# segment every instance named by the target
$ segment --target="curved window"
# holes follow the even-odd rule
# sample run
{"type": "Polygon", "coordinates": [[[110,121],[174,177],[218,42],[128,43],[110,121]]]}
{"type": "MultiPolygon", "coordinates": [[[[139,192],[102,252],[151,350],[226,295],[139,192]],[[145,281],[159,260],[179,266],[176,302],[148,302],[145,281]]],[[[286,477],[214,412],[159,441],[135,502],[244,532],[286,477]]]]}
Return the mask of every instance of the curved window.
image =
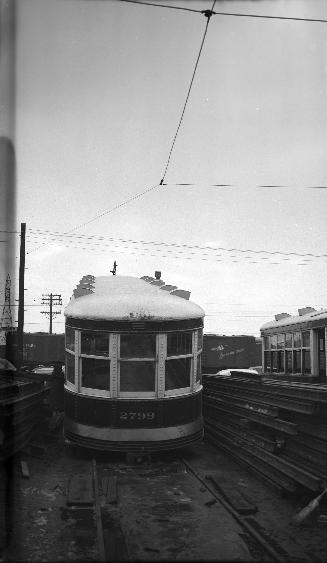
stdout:
{"type": "Polygon", "coordinates": [[[202,350],[203,346],[203,329],[201,328],[202,329],[198,329],[198,342],[197,349],[198,351],[202,350]]]}
{"type": "Polygon", "coordinates": [[[167,333],[167,356],[178,356],[190,354],[192,353],[192,332],[178,332],[174,333],[167,333]]]}
{"type": "Polygon", "coordinates": [[[66,352],[66,356],[65,375],[66,380],[70,383],[75,384],[75,355],[68,352],[66,352]]]}
{"type": "Polygon", "coordinates": [[[165,365],[165,390],[170,390],[182,388],[186,388],[190,386],[191,357],[182,358],[166,360],[165,365]]]}
{"type": "Polygon", "coordinates": [[[75,350],[75,330],[69,327],[66,327],[65,337],[66,339],[66,343],[65,345],[66,349],[73,351],[75,350]]]}
{"type": "Polygon", "coordinates": [[[167,354],[165,364],[165,391],[170,391],[184,389],[189,389],[191,385],[191,371],[193,355],[192,344],[192,331],[186,331],[182,332],[167,333],[167,354]]]}
{"type": "Polygon", "coordinates": [[[196,382],[199,384],[203,383],[202,382],[202,374],[201,357],[201,352],[197,357],[197,365],[196,378],[196,382]]]}
{"type": "Polygon", "coordinates": [[[98,359],[82,357],[81,360],[81,386],[85,388],[96,389],[106,391],[110,391],[110,361],[98,359]]]}
{"type": "Polygon", "coordinates": [[[81,332],[81,354],[96,356],[109,356],[109,334],[105,333],[81,332]]]}

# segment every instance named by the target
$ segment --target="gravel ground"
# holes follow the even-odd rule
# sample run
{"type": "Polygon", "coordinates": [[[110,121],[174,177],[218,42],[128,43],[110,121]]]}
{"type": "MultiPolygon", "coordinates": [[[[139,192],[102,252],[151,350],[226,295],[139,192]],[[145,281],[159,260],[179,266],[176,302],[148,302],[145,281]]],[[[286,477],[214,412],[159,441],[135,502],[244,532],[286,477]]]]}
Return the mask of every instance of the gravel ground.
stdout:
{"type": "MultiPolygon", "coordinates": [[[[98,457],[97,462],[100,487],[104,541],[108,560],[146,561],[150,560],[223,561],[262,561],[262,555],[230,514],[185,467],[176,456],[153,458],[150,464],[128,465],[122,456],[98,457]],[[101,491],[102,478],[108,470],[117,476],[118,495],[117,504],[110,504],[101,491]]],[[[6,467],[1,467],[1,542],[3,546],[10,540],[2,555],[2,561],[99,561],[101,553],[98,548],[95,511],[91,508],[67,508],[67,494],[70,477],[77,473],[90,473],[92,469],[92,455],[59,443],[50,445],[45,454],[38,457],[20,454],[9,467],[11,478],[11,495],[5,509],[6,467]],[[27,461],[30,473],[29,478],[23,478],[21,470],[20,460],[27,461]]],[[[323,562],[327,560],[327,540],[326,527],[318,527],[316,513],[301,527],[294,524],[291,519],[304,499],[292,500],[283,498],[221,452],[205,442],[198,446],[184,452],[183,456],[202,477],[213,471],[226,477],[258,507],[255,519],[287,561],[323,562]]]]}

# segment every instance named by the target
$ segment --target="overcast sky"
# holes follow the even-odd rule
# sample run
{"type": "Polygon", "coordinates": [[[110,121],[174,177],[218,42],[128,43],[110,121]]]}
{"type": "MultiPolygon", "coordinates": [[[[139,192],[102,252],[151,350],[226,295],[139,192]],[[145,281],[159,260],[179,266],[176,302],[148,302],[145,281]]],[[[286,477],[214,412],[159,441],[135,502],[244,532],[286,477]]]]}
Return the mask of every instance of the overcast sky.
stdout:
{"type": "MultiPolygon", "coordinates": [[[[191,299],[206,310],[205,331],[226,334],[258,334],[261,326],[279,312],[297,313],[298,307],[327,308],[326,272],[327,268],[327,190],[311,188],[327,185],[327,23],[250,18],[217,15],[212,16],[188,103],[171,157],[163,187],[159,186],[182,111],[207,20],[201,13],[106,0],[17,0],[16,158],[17,162],[17,226],[27,223],[26,292],[25,331],[48,330],[49,322],[40,312],[41,294],[61,294],[65,306],[82,275],[109,275],[115,259],[119,275],[152,275],[160,269],[164,281],[191,292],[191,299]],[[118,208],[114,207],[153,187],[149,192],[118,208]],[[212,184],[230,184],[223,188],[212,184]]],[[[214,11],[327,19],[326,0],[297,0],[217,1],[214,11]]],[[[164,4],[203,10],[211,7],[212,0],[194,1],[164,0],[164,4]]],[[[64,331],[64,316],[55,318],[54,332],[64,331]]]]}

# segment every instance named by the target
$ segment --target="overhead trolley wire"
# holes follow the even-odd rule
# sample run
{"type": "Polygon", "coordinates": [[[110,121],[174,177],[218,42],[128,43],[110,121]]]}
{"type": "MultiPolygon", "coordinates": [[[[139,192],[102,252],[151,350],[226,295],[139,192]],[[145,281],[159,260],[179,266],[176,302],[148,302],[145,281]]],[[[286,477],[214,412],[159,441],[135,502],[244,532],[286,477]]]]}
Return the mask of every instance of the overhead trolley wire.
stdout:
{"type": "Polygon", "coordinates": [[[183,7],[179,6],[175,6],[160,4],[148,2],[144,2],[136,0],[119,0],[117,1],[145,5],[157,7],[167,8],[185,11],[193,12],[197,13],[201,13],[203,11],[190,8],[183,7]]]}
{"type": "MultiPolygon", "coordinates": [[[[197,183],[189,182],[179,182],[177,183],[167,182],[162,184],[165,186],[181,186],[185,187],[203,185],[209,187],[228,187],[235,188],[240,187],[241,184],[222,184],[218,183],[212,184],[204,182],[195,182],[197,183]]],[[[267,184],[262,185],[255,185],[251,187],[258,188],[278,188],[285,189],[289,188],[300,189],[327,189],[327,186],[295,186],[285,185],[267,184]]]]}
{"type": "MultiPolygon", "coordinates": [[[[76,226],[73,228],[65,232],[64,234],[67,235],[89,224],[105,215],[109,214],[119,208],[120,208],[144,195],[157,188],[160,187],[160,183],[155,185],[142,192],[137,194],[115,206],[101,213],[89,220],[76,226]]],[[[45,243],[27,252],[29,254],[45,246],[48,243],[45,243]]]]}
{"type": "Polygon", "coordinates": [[[164,171],[163,176],[160,183],[162,185],[164,182],[170,162],[172,154],[175,144],[184,116],[187,105],[189,99],[195,76],[197,70],[203,47],[204,43],[207,33],[210,20],[216,0],[214,0],[211,10],[207,10],[203,12],[207,19],[205,29],[196,61],[192,76],[186,97],[180,119],[173,139],[164,171]]]}
{"type": "MultiPolygon", "coordinates": [[[[303,21],[322,22],[327,23],[327,20],[308,18],[304,18],[280,16],[269,16],[254,14],[228,13],[226,12],[214,12],[215,0],[213,2],[211,10],[197,10],[190,8],[153,3],[136,0],[118,0],[121,2],[133,3],[142,5],[146,5],[156,7],[175,9],[199,13],[205,16],[207,20],[203,36],[190,83],[179,122],[174,136],[162,178],[159,184],[153,186],[118,204],[112,208],[97,215],[91,219],[76,226],[63,234],[69,234],[118,209],[159,187],[169,185],[164,183],[177,137],[180,130],[191,91],[201,55],[205,39],[207,34],[209,22],[212,15],[234,16],[273,19],[303,21]]],[[[45,243],[33,249],[29,253],[33,252],[46,245],[45,243]]],[[[229,185],[217,184],[215,187],[232,187],[229,185]]],[[[269,186],[260,186],[264,188],[269,186]]],[[[179,184],[182,185],[190,185],[188,184],[179,184]]],[[[318,187],[323,189],[324,187],[318,187]]]]}
{"type": "MultiPolygon", "coordinates": [[[[327,23],[327,20],[323,19],[315,18],[309,18],[290,16],[274,16],[257,14],[226,12],[214,12],[212,8],[212,15],[217,15],[233,17],[243,17],[265,19],[271,19],[291,21],[299,21],[310,22],[327,23]]],[[[204,10],[197,10],[180,6],[168,5],[147,2],[143,2],[138,0],[117,0],[121,2],[139,4],[172,9],[188,11],[198,13],[204,13],[204,10]]]]}
{"type": "MultiPolygon", "coordinates": [[[[216,1],[214,0],[212,6],[211,10],[207,10],[201,11],[207,19],[205,29],[193,72],[183,109],[171,147],[163,176],[159,184],[156,185],[124,201],[110,209],[99,214],[91,219],[80,224],[69,230],[65,234],[71,233],[112,212],[141,197],[153,190],[163,185],[164,180],[167,172],[171,157],[178,133],[181,126],[188,101],[201,54],[208,28],[209,23],[216,1]]],[[[33,249],[29,253],[33,252],[46,245],[43,244],[33,249]]]]}

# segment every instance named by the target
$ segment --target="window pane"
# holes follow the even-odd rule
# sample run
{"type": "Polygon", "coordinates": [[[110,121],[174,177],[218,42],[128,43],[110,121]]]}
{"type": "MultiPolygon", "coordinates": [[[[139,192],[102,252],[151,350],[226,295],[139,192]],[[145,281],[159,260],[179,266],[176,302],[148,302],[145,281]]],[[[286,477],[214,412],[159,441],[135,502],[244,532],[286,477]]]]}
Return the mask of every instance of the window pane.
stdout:
{"type": "Polygon", "coordinates": [[[101,360],[90,358],[81,358],[82,366],[82,376],[81,383],[82,387],[109,391],[110,387],[110,361],[106,360],[101,360]]]}
{"type": "Polygon", "coordinates": [[[301,352],[300,350],[298,351],[294,351],[293,354],[293,372],[296,373],[301,373],[301,352]]]}
{"type": "Polygon", "coordinates": [[[66,361],[65,372],[66,380],[73,384],[75,383],[75,356],[72,354],[66,353],[66,361]]]}
{"type": "Polygon", "coordinates": [[[143,361],[133,362],[132,360],[127,362],[120,362],[120,391],[129,392],[127,391],[136,392],[155,391],[155,362],[143,361]]]}
{"type": "Polygon", "coordinates": [[[201,359],[201,355],[200,353],[197,357],[197,367],[196,378],[196,382],[199,382],[201,385],[202,379],[202,372],[201,359]]]}
{"type": "Polygon", "coordinates": [[[269,352],[265,352],[264,355],[264,371],[268,373],[272,372],[271,371],[271,353],[269,352]]]}
{"type": "Polygon", "coordinates": [[[272,352],[272,372],[277,372],[278,370],[278,369],[277,352],[272,352]]]}
{"type": "Polygon", "coordinates": [[[263,341],[264,343],[264,348],[265,350],[269,350],[270,345],[269,338],[270,337],[264,337],[263,341]]]}
{"type": "Polygon", "coordinates": [[[192,332],[180,332],[176,333],[167,333],[167,356],[176,356],[181,355],[188,354],[192,353],[192,332]]]}
{"type": "Polygon", "coordinates": [[[165,390],[170,390],[174,389],[190,387],[190,378],[191,358],[178,358],[180,359],[167,360],[165,363],[165,390]]]}
{"type": "Polygon", "coordinates": [[[278,372],[284,372],[284,351],[279,351],[278,354],[278,372]]]}
{"type": "Polygon", "coordinates": [[[101,356],[109,356],[109,333],[103,333],[81,332],[81,353],[83,354],[101,356]]]}
{"type": "Polygon", "coordinates": [[[292,348],[292,333],[286,333],[285,338],[285,347],[288,348],[292,348]]]}
{"type": "Polygon", "coordinates": [[[202,350],[203,346],[203,329],[199,329],[198,332],[198,351],[201,350],[202,350]]]}
{"type": "Polygon", "coordinates": [[[305,347],[310,347],[310,331],[306,331],[302,332],[302,346],[305,347]]]}
{"type": "Polygon", "coordinates": [[[128,334],[126,335],[120,335],[120,357],[125,358],[154,358],[156,351],[156,334],[128,334]]]}
{"type": "Polygon", "coordinates": [[[283,349],[285,346],[285,335],[283,334],[278,334],[277,337],[277,348],[279,349],[283,349]]]}
{"type": "Polygon", "coordinates": [[[271,349],[276,349],[277,347],[277,335],[272,335],[270,338],[270,345],[271,349]]]}
{"type": "Polygon", "coordinates": [[[284,370],[288,373],[292,373],[292,351],[290,350],[288,351],[286,351],[286,370],[284,370]]]}
{"type": "Polygon", "coordinates": [[[302,351],[303,357],[302,356],[303,364],[303,373],[308,374],[312,373],[311,372],[311,355],[309,350],[304,350],[302,351]]]}
{"type": "Polygon", "coordinates": [[[302,347],[301,346],[301,333],[299,332],[295,332],[293,336],[294,340],[293,339],[294,344],[294,348],[302,347]]]}
{"type": "Polygon", "coordinates": [[[66,327],[66,348],[72,351],[76,350],[75,349],[75,330],[69,327],[66,327]]]}

